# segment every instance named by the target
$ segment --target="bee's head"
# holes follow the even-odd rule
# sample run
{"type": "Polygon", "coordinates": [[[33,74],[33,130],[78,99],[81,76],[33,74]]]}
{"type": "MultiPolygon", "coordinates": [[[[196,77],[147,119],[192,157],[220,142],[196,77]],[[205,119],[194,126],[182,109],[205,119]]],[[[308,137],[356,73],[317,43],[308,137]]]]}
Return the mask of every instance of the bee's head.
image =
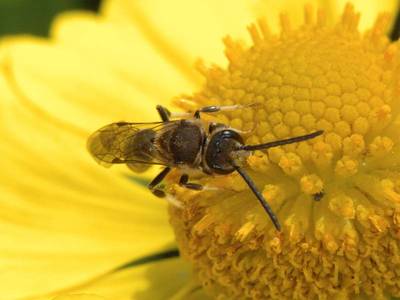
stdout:
{"type": "Polygon", "coordinates": [[[238,151],[243,144],[244,144],[243,139],[239,133],[232,129],[224,128],[212,133],[208,139],[208,143],[204,152],[204,161],[206,169],[211,173],[222,174],[228,174],[235,171],[235,167],[234,162],[242,156],[241,153],[244,153],[244,151],[238,151]]]}
{"type": "Polygon", "coordinates": [[[251,152],[257,150],[265,150],[270,148],[299,142],[314,138],[322,134],[323,130],[316,131],[310,134],[301,136],[254,145],[245,145],[242,137],[237,131],[225,127],[212,133],[208,140],[204,155],[205,170],[211,173],[222,174],[228,174],[234,171],[243,164],[243,160],[246,159],[251,152]]]}

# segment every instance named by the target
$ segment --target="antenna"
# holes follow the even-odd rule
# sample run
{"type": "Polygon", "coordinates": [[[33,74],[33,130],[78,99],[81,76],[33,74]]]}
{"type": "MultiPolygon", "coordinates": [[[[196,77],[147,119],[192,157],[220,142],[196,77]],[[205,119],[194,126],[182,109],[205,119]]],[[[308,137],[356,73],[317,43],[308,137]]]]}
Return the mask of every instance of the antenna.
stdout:
{"type": "MultiPolygon", "coordinates": [[[[277,217],[268,203],[260,192],[257,188],[255,184],[248,174],[242,168],[237,165],[234,165],[236,170],[244,180],[248,186],[257,198],[262,206],[269,216],[273,224],[278,231],[281,231],[281,226],[277,217]]],[[[304,135],[276,141],[261,144],[253,145],[243,145],[237,148],[236,151],[243,150],[250,151],[266,149],[283,145],[295,143],[311,139],[323,134],[324,130],[319,130],[309,134],[304,135]]]]}
{"type": "Polygon", "coordinates": [[[324,133],[323,129],[309,134],[295,137],[266,143],[254,145],[244,145],[240,146],[237,150],[245,150],[249,151],[266,149],[283,145],[290,144],[303,141],[314,138],[324,133]]]}
{"type": "Polygon", "coordinates": [[[250,177],[243,169],[238,166],[235,166],[235,168],[247,184],[259,201],[262,206],[269,216],[276,229],[281,232],[281,226],[277,217],[268,203],[262,195],[255,185],[253,181],[250,177]]]}

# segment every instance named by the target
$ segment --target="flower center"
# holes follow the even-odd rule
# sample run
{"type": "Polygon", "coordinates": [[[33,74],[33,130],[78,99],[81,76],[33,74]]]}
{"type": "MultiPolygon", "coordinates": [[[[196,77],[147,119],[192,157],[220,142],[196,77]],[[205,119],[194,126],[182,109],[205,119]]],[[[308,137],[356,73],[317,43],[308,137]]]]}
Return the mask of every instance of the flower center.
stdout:
{"type": "Polygon", "coordinates": [[[282,225],[282,232],[277,232],[263,209],[238,174],[214,177],[205,176],[198,181],[209,188],[203,191],[190,191],[171,183],[169,189],[183,204],[182,208],[170,207],[171,220],[182,255],[193,263],[198,278],[209,293],[221,299],[348,299],[358,294],[375,299],[383,299],[386,294],[400,296],[400,257],[399,253],[400,223],[400,162],[399,139],[400,125],[399,106],[396,102],[399,95],[398,50],[384,35],[388,20],[385,16],[379,17],[372,29],[362,35],[357,30],[358,16],[348,4],[337,26],[326,26],[323,15],[319,14],[315,21],[311,7],[305,7],[305,24],[299,29],[291,29],[288,18],[282,16],[282,31],[279,37],[271,34],[264,20],[248,28],[254,44],[248,48],[228,37],[225,41],[228,69],[199,67],[207,80],[202,90],[191,97],[199,106],[261,103],[260,107],[250,107],[218,115],[219,121],[242,131],[247,144],[262,143],[324,130],[324,135],[308,141],[255,152],[248,158],[246,167],[257,186],[275,211],[282,225]]]}

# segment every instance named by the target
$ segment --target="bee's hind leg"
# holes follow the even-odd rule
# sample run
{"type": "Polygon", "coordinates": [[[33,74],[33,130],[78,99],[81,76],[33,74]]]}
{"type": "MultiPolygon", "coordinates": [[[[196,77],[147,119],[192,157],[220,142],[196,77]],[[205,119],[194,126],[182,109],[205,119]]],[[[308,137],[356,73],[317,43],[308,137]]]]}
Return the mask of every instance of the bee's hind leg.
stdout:
{"type": "Polygon", "coordinates": [[[184,174],[180,177],[179,184],[180,185],[186,188],[194,190],[202,190],[203,188],[203,186],[199,184],[193,183],[188,182],[189,178],[190,177],[186,174],[184,174]]]}
{"type": "Polygon", "coordinates": [[[170,167],[166,167],[148,184],[148,187],[153,194],[158,197],[166,199],[170,204],[178,208],[182,208],[183,207],[181,202],[179,201],[173,196],[169,194],[165,193],[165,191],[158,187],[157,187],[167,175],[171,170],[171,168],[170,167]]]}
{"type": "Polygon", "coordinates": [[[163,198],[166,196],[165,192],[157,187],[158,184],[161,183],[161,182],[171,170],[171,168],[169,167],[165,167],[148,185],[148,187],[153,194],[158,197],[163,198]]]}

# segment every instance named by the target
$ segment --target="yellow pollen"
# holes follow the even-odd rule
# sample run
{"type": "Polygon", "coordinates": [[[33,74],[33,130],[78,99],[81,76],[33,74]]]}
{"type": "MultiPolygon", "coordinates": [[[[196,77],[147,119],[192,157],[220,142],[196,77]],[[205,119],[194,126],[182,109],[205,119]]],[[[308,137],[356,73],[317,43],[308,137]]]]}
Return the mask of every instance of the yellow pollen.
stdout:
{"type": "MultiPolygon", "coordinates": [[[[282,148],[278,147],[274,148],[271,148],[268,152],[270,160],[275,163],[279,163],[281,159],[285,152],[282,148]]],[[[266,141],[268,141],[267,139],[266,141]]]]}
{"type": "Polygon", "coordinates": [[[393,146],[393,142],[390,138],[382,136],[377,136],[369,146],[368,149],[369,149],[369,153],[374,156],[379,156],[381,157],[387,154],[392,150],[393,146]]]}
{"type": "Polygon", "coordinates": [[[286,192],[281,186],[269,184],[265,186],[262,192],[263,196],[271,203],[273,204],[280,203],[284,200],[287,193],[286,192]]]}
{"type": "Polygon", "coordinates": [[[253,222],[247,222],[236,232],[235,237],[238,241],[242,242],[246,239],[253,229],[254,229],[255,225],[253,222]]]}
{"type": "Polygon", "coordinates": [[[311,153],[311,157],[313,161],[317,167],[325,167],[329,166],[333,157],[332,147],[328,144],[323,142],[318,142],[314,144],[313,149],[311,153]]]}
{"type": "Polygon", "coordinates": [[[355,210],[354,203],[351,197],[342,194],[337,196],[332,197],[329,201],[329,209],[337,215],[347,219],[354,219],[355,215],[355,210]]]}
{"type": "Polygon", "coordinates": [[[400,204],[400,195],[395,189],[394,182],[389,179],[384,179],[381,181],[382,191],[385,197],[386,198],[393,202],[400,204]]]}
{"type": "Polygon", "coordinates": [[[301,158],[297,155],[293,153],[288,153],[286,154],[285,154],[280,158],[279,165],[286,174],[294,176],[295,175],[299,174],[302,170],[302,163],[301,158]]]}
{"type": "Polygon", "coordinates": [[[250,167],[254,170],[259,172],[263,172],[266,173],[271,167],[271,165],[269,161],[268,156],[263,153],[259,151],[257,154],[252,155],[248,157],[247,162],[250,167]]]}
{"type": "Polygon", "coordinates": [[[231,111],[205,115],[204,120],[221,122],[240,131],[245,144],[258,144],[324,130],[323,135],[310,140],[251,153],[243,161],[243,167],[277,216],[283,230],[278,232],[256,197],[238,174],[193,176],[190,180],[206,187],[201,191],[191,191],[173,183],[173,173],[166,187],[180,205],[169,209],[171,220],[182,256],[191,262],[197,277],[207,293],[216,299],[260,300],[265,299],[347,299],[387,299],[400,296],[400,181],[400,54],[397,42],[391,43],[386,36],[389,19],[385,14],[380,15],[372,28],[361,34],[357,27],[360,16],[351,5],[347,5],[340,20],[333,26],[327,25],[323,11],[316,13],[309,4],[304,11],[304,26],[293,28],[287,15],[281,14],[281,34],[272,35],[265,18],[247,27],[253,44],[247,45],[230,37],[224,38],[229,65],[225,68],[201,64],[197,67],[206,79],[202,88],[181,102],[177,97],[176,103],[186,110],[188,99],[194,103],[192,108],[210,105],[257,105],[231,111]]]}
{"type": "Polygon", "coordinates": [[[353,159],[348,156],[343,156],[343,158],[337,161],[335,169],[335,173],[340,176],[347,177],[356,174],[358,170],[358,161],[353,159]]]}
{"type": "Polygon", "coordinates": [[[363,136],[358,134],[354,134],[349,137],[344,138],[343,141],[343,153],[348,156],[356,157],[361,154],[365,151],[365,144],[363,136]]]}
{"type": "Polygon", "coordinates": [[[323,187],[323,183],[321,179],[315,174],[314,174],[304,176],[300,179],[300,183],[301,189],[304,193],[311,195],[316,194],[322,192],[323,187]]]}

